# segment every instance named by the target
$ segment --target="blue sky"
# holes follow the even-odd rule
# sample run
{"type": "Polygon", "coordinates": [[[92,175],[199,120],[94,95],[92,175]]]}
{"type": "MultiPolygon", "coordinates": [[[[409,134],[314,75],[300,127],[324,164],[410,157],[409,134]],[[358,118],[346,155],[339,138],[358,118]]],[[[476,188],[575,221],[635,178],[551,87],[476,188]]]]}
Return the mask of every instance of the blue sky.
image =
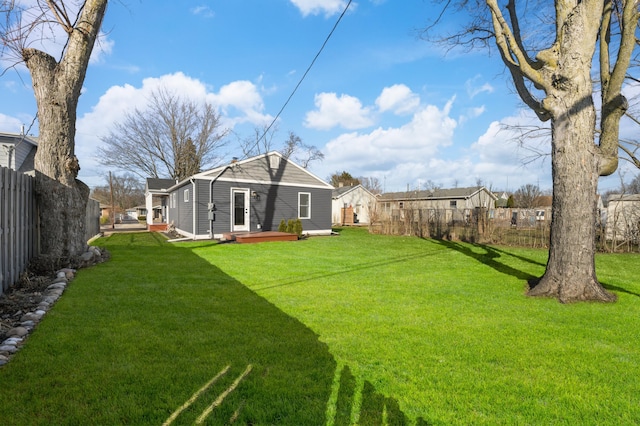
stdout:
{"type": "MultiPolygon", "coordinates": [[[[388,192],[424,187],[428,180],[443,187],[472,186],[480,180],[492,189],[513,191],[528,183],[551,189],[550,159],[532,156],[532,149],[548,152],[548,142],[530,141],[531,147],[519,147],[512,131],[501,130],[501,124],[530,124],[536,122],[511,89],[499,57],[485,53],[448,52],[417,37],[418,31],[437,13],[429,1],[358,0],[353,2],[316,62],[277,121],[276,141],[285,141],[290,130],[325,153],[325,160],[311,164],[310,170],[320,178],[345,170],[355,176],[377,177],[388,192]]],[[[154,1],[124,0],[110,3],[103,26],[103,34],[94,52],[78,107],[76,152],[81,164],[80,178],[91,186],[104,185],[109,170],[99,165],[96,150],[114,122],[121,121],[128,108],[143,108],[152,90],[163,86],[192,99],[212,102],[220,111],[224,126],[241,138],[250,137],[255,129],[271,122],[294,89],[344,9],[347,0],[282,0],[154,1]]],[[[29,126],[37,109],[27,70],[19,66],[0,76],[0,132],[19,132],[22,124],[29,126]]],[[[241,154],[233,136],[223,151],[226,160],[241,154]]],[[[600,180],[602,190],[619,187],[619,175],[600,180]]],[[[637,172],[628,170],[626,181],[637,172]]],[[[37,122],[32,133],[37,135],[37,122]]]]}

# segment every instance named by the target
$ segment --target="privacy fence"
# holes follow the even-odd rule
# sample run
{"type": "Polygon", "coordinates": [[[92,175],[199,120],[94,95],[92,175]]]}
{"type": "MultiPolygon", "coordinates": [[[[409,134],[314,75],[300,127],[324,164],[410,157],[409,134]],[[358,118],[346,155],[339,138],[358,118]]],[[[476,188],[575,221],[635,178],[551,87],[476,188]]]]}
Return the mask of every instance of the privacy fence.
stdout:
{"type": "MultiPolygon", "coordinates": [[[[39,231],[38,214],[34,188],[36,180],[32,177],[0,166],[0,295],[16,282],[24,271],[32,258],[38,254],[39,231]]],[[[87,241],[100,232],[99,218],[100,214],[99,203],[91,198],[87,205],[85,228],[87,241]]]]}

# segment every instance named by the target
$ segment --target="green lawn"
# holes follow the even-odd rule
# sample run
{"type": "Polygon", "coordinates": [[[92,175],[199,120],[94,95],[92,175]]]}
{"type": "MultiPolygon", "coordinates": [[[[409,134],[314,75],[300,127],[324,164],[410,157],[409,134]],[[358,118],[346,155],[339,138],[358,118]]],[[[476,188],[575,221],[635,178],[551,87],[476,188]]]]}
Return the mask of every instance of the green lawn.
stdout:
{"type": "Polygon", "coordinates": [[[370,235],[363,229],[342,229],[340,237],[317,237],[305,241],[243,245],[204,242],[168,244],[158,234],[118,234],[96,242],[112,251],[112,261],[81,272],[19,353],[0,372],[2,419],[9,424],[125,424],[193,424],[205,412],[204,424],[277,424],[298,425],[329,424],[481,424],[574,424],[615,425],[640,423],[640,268],[638,255],[601,255],[597,258],[599,279],[620,298],[617,303],[563,305],[553,300],[528,299],[524,294],[525,280],[543,273],[546,252],[409,238],[370,235]],[[220,373],[221,377],[199,395],[198,391],[220,373]],[[192,397],[194,402],[177,414],[176,410],[192,397]]]}

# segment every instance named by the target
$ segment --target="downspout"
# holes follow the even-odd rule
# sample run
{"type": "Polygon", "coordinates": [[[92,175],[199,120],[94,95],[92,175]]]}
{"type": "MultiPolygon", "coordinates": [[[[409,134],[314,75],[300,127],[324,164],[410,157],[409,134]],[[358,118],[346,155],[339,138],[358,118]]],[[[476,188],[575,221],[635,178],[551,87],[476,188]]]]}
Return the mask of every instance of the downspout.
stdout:
{"type": "MultiPolygon", "coordinates": [[[[231,165],[227,165],[223,170],[216,175],[216,177],[211,180],[210,186],[209,209],[208,207],[209,212],[213,212],[215,209],[213,201],[213,185],[222,174],[233,167],[231,165]]],[[[209,230],[209,238],[213,240],[213,223],[214,221],[212,217],[209,220],[210,229],[209,230]]]]}

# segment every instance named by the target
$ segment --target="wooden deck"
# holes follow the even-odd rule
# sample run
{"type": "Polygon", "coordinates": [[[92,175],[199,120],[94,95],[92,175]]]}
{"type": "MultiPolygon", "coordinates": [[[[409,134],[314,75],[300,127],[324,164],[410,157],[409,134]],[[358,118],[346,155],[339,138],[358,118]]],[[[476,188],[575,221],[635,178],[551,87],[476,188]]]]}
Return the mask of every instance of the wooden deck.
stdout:
{"type": "Polygon", "coordinates": [[[239,243],[255,243],[277,241],[298,241],[298,235],[283,232],[269,231],[263,232],[239,233],[225,233],[222,240],[229,241],[235,241],[239,243]]]}

